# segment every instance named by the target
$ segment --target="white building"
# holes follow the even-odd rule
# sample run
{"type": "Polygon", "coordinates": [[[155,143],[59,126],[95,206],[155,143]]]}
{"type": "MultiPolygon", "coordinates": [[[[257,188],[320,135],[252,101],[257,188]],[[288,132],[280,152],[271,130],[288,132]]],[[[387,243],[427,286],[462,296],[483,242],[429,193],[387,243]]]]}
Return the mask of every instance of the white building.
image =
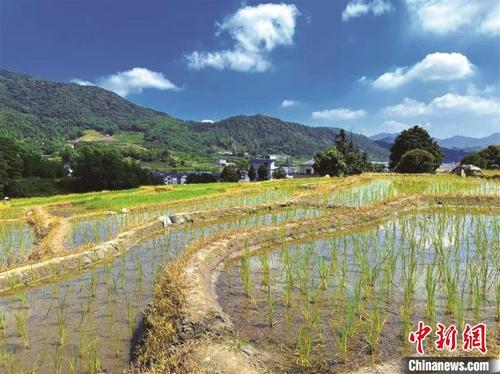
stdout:
{"type": "Polygon", "coordinates": [[[250,163],[249,169],[251,167],[255,168],[254,169],[256,174],[257,179],[258,177],[258,172],[259,168],[263,165],[267,168],[267,174],[268,174],[266,179],[272,179],[273,172],[277,169],[277,167],[274,160],[268,159],[253,159],[250,163]]]}
{"type": "Polygon", "coordinates": [[[313,175],[314,173],[314,168],[313,166],[315,162],[313,161],[315,160],[307,160],[300,165],[299,170],[299,174],[306,175],[313,175]]]}

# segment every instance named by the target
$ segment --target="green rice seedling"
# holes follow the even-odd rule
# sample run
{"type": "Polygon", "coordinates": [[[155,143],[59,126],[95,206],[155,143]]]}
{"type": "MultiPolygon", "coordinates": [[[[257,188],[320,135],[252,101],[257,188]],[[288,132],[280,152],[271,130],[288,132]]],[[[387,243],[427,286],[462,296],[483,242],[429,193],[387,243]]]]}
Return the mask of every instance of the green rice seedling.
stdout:
{"type": "Polygon", "coordinates": [[[368,323],[367,340],[370,345],[372,352],[375,353],[377,352],[382,334],[383,328],[386,322],[387,318],[381,314],[381,309],[379,305],[375,305],[368,317],[368,323]]]}
{"type": "Polygon", "coordinates": [[[268,286],[270,282],[270,272],[269,259],[269,255],[266,251],[259,256],[260,258],[262,277],[262,286],[267,287],[269,287],[268,286]]]}
{"type": "Polygon", "coordinates": [[[319,259],[318,269],[318,273],[320,278],[320,288],[324,290],[327,289],[328,285],[329,272],[330,268],[329,267],[322,256],[320,256],[319,259]]]}
{"type": "Polygon", "coordinates": [[[332,238],[329,242],[330,256],[330,266],[332,274],[336,273],[338,269],[338,252],[339,248],[338,247],[336,238],[332,238]]]}
{"type": "Polygon", "coordinates": [[[3,310],[0,310],[0,337],[1,339],[5,339],[7,334],[7,327],[5,311],[4,313],[3,310]]]}
{"type": "Polygon", "coordinates": [[[91,342],[90,342],[87,348],[88,357],[87,360],[87,371],[92,374],[101,372],[100,371],[101,367],[99,356],[99,340],[95,339],[91,342]]]}
{"type": "Polygon", "coordinates": [[[29,347],[29,339],[26,327],[28,318],[30,313],[26,310],[17,310],[14,314],[16,328],[18,332],[18,333],[23,340],[25,348],[28,349],[29,347]]]}
{"type": "Polygon", "coordinates": [[[60,348],[60,346],[56,346],[52,358],[53,362],[54,372],[56,374],[58,374],[62,373],[62,365],[63,361],[62,360],[62,356],[60,348]]]}
{"type": "Polygon", "coordinates": [[[71,374],[75,374],[77,373],[78,365],[77,367],[78,356],[74,355],[71,356],[73,357],[68,358],[68,365],[69,371],[71,374]]]}
{"type": "Polygon", "coordinates": [[[38,354],[31,368],[28,372],[28,373],[32,374],[36,374],[38,369],[38,364],[40,357],[38,354]]]}
{"type": "Polygon", "coordinates": [[[115,355],[117,358],[120,357],[121,351],[121,338],[120,334],[117,334],[115,338],[114,347],[114,351],[115,355]]]}
{"type": "Polygon", "coordinates": [[[435,277],[434,267],[434,263],[431,263],[426,267],[425,286],[427,295],[426,302],[426,314],[428,319],[431,324],[434,322],[435,318],[436,296],[436,289],[437,283],[435,277]]]}
{"type": "Polygon", "coordinates": [[[268,320],[269,328],[272,329],[274,322],[274,318],[275,310],[274,303],[271,286],[270,280],[267,284],[267,308],[268,320]]]}
{"type": "Polygon", "coordinates": [[[402,330],[401,333],[403,341],[403,352],[407,352],[408,346],[408,339],[412,326],[411,314],[410,309],[408,305],[403,305],[401,308],[400,312],[401,326],[402,330]]]}
{"type": "Polygon", "coordinates": [[[309,367],[311,364],[311,355],[313,348],[313,334],[310,327],[306,322],[306,325],[299,328],[299,331],[297,341],[297,354],[298,358],[297,360],[300,367],[305,368],[309,367]]]}
{"type": "Polygon", "coordinates": [[[246,249],[246,251],[245,255],[241,258],[240,275],[243,283],[245,296],[248,298],[251,298],[251,294],[250,291],[252,287],[252,283],[250,265],[250,258],[248,249],[246,249]]]}
{"type": "Polygon", "coordinates": [[[28,297],[26,292],[22,291],[24,292],[18,292],[16,295],[16,299],[21,303],[23,307],[29,307],[28,301],[28,297]]]}
{"type": "Polygon", "coordinates": [[[58,331],[59,345],[63,345],[64,343],[65,338],[66,334],[66,325],[67,303],[66,301],[67,297],[67,292],[63,297],[58,299],[58,307],[56,310],[56,314],[58,326],[58,331]]]}

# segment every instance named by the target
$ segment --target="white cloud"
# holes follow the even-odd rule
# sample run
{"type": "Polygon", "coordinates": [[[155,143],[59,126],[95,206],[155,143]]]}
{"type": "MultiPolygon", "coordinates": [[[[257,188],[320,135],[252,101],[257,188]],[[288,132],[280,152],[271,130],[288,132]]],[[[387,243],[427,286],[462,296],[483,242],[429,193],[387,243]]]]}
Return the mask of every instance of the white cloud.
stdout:
{"type": "Polygon", "coordinates": [[[400,67],[391,72],[387,72],[378,77],[373,83],[374,87],[382,89],[392,89],[414,80],[427,81],[439,81],[437,80],[447,81],[466,78],[474,74],[475,66],[469,61],[467,57],[459,53],[445,53],[437,52],[428,55],[422,60],[411,67],[400,67]]]}
{"type": "Polygon", "coordinates": [[[228,33],[234,41],[233,49],[210,52],[202,52],[196,51],[186,56],[190,69],[199,70],[210,67],[219,70],[227,69],[245,72],[263,72],[269,69],[272,65],[270,58],[270,54],[276,47],[293,45],[293,40],[296,24],[296,18],[300,13],[294,4],[262,4],[255,6],[245,6],[218,25],[217,35],[224,32],[228,33]]]}
{"type": "Polygon", "coordinates": [[[298,102],[299,101],[286,99],[282,101],[281,106],[283,108],[287,108],[295,106],[296,106],[300,103],[298,102]]]}
{"type": "Polygon", "coordinates": [[[172,90],[178,90],[177,86],[167,79],[166,79],[162,73],[152,71],[145,68],[135,67],[127,71],[120,72],[99,78],[95,83],[78,79],[73,79],[71,82],[83,85],[95,85],[114,92],[124,97],[132,93],[141,93],[145,89],[172,90]]]}
{"type": "Polygon", "coordinates": [[[345,22],[352,18],[359,17],[371,13],[375,16],[381,15],[385,13],[390,12],[393,8],[389,0],[374,0],[370,1],[364,0],[351,0],[347,5],[342,14],[342,20],[345,22]]]}
{"type": "Polygon", "coordinates": [[[436,98],[428,105],[430,112],[440,111],[444,111],[463,112],[461,113],[469,112],[481,115],[500,115],[500,99],[494,98],[486,98],[478,96],[466,95],[461,95],[448,93],[444,95],[436,98]]]}
{"type": "Polygon", "coordinates": [[[388,106],[382,110],[383,115],[387,117],[409,117],[421,115],[426,113],[427,107],[425,103],[421,102],[408,98],[404,98],[403,102],[399,104],[392,106],[388,106]]]}
{"type": "Polygon", "coordinates": [[[215,121],[210,119],[205,119],[201,120],[201,124],[202,123],[212,124],[216,122],[215,121]]]}
{"type": "Polygon", "coordinates": [[[386,117],[411,117],[435,114],[452,114],[465,113],[477,116],[485,116],[489,115],[498,116],[500,113],[500,99],[496,98],[489,98],[473,95],[462,95],[451,93],[446,94],[435,98],[427,104],[409,98],[405,98],[402,103],[392,106],[387,107],[382,110],[382,114],[386,117]]]}
{"type": "Polygon", "coordinates": [[[352,120],[362,118],[367,114],[364,110],[352,110],[348,108],[338,108],[334,109],[331,109],[319,111],[312,112],[312,119],[333,120],[352,120]]]}
{"type": "Polygon", "coordinates": [[[83,86],[95,86],[95,84],[91,82],[86,80],[77,79],[73,79],[69,82],[74,83],[83,86]]]}
{"type": "Polygon", "coordinates": [[[485,34],[491,36],[499,35],[500,31],[500,5],[497,0],[406,0],[407,7],[417,26],[424,31],[443,35],[446,34],[459,31],[464,32],[475,32],[485,34]]]}
{"type": "Polygon", "coordinates": [[[401,132],[401,131],[414,126],[417,126],[429,128],[431,123],[427,122],[422,124],[423,123],[411,123],[413,124],[399,122],[399,121],[392,120],[388,120],[383,122],[380,127],[385,131],[390,133],[401,132]]]}

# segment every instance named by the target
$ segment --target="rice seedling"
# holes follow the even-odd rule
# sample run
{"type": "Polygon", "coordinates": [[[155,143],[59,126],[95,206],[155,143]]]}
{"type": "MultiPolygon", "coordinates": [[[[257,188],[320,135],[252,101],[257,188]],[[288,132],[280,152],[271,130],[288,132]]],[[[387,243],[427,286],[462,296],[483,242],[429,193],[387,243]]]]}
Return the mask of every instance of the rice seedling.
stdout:
{"type": "Polygon", "coordinates": [[[252,287],[252,283],[250,267],[250,258],[248,249],[246,249],[246,253],[245,254],[241,259],[240,275],[243,282],[244,288],[244,292],[247,298],[251,298],[251,294],[250,291],[252,287]]]}
{"type": "Polygon", "coordinates": [[[56,374],[61,374],[62,372],[62,368],[63,360],[60,346],[56,346],[54,352],[52,356],[54,372],[56,374]]]}
{"type": "Polygon", "coordinates": [[[27,331],[27,321],[29,317],[29,313],[28,311],[23,309],[24,310],[16,310],[14,314],[16,328],[19,335],[23,340],[25,349],[29,349],[29,339],[27,331]]]}

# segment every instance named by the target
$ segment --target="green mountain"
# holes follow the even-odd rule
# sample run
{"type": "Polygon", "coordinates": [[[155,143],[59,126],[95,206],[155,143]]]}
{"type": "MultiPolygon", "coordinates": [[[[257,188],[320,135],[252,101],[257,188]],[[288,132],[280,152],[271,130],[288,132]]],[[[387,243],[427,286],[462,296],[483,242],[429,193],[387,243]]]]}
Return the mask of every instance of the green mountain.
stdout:
{"type": "MultiPolygon", "coordinates": [[[[301,158],[311,157],[318,151],[334,143],[338,128],[313,127],[283,121],[279,119],[263,115],[233,117],[211,124],[176,119],[160,112],[138,106],[109,91],[97,87],[53,82],[26,75],[0,69],[0,134],[6,134],[17,139],[26,139],[50,153],[56,151],[69,141],[81,137],[85,130],[94,130],[102,134],[137,133],[143,141],[141,145],[149,150],[159,152],[165,150],[174,155],[194,157],[216,157],[218,152],[229,150],[239,153],[247,152],[253,155],[264,154],[282,153],[301,158]]],[[[352,134],[352,139],[355,145],[368,153],[373,160],[386,160],[389,152],[367,137],[357,134],[352,134]]]]}

